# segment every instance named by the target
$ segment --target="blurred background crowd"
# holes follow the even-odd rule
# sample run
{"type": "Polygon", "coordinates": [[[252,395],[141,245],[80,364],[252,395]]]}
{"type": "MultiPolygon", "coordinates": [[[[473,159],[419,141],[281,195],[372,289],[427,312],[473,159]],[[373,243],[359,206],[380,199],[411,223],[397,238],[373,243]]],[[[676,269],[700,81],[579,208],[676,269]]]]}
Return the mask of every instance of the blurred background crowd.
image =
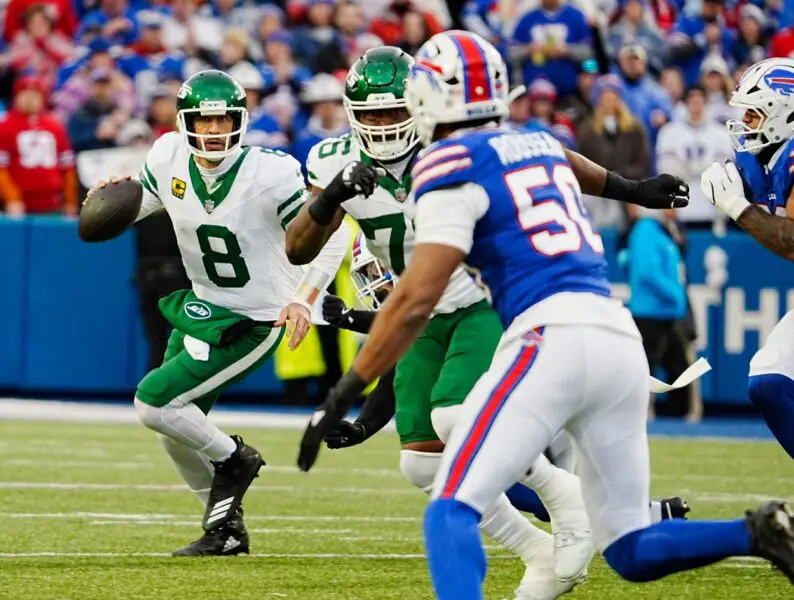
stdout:
{"type": "MultiPolygon", "coordinates": [[[[687,229],[711,230],[719,236],[729,227],[700,193],[699,176],[710,163],[730,157],[734,148],[723,124],[729,119],[742,117],[727,103],[732,89],[748,66],[767,57],[794,57],[794,2],[777,0],[267,0],[5,0],[0,6],[0,196],[6,217],[61,214],[73,218],[86,189],[110,173],[136,173],[151,142],[175,128],[175,97],[181,82],[200,69],[225,69],[245,87],[252,119],[244,142],[288,151],[303,163],[314,143],[349,129],[341,101],[347,68],[366,50],[388,43],[413,54],[432,34],[451,27],[472,30],[492,42],[510,64],[512,85],[526,84],[526,92],[512,103],[510,119],[517,126],[542,121],[562,143],[626,177],[638,180],[662,171],[679,175],[691,184],[692,204],[678,214],[654,215],[628,211],[622,204],[587,198],[596,225],[622,232],[618,259],[631,291],[630,307],[642,330],[651,364],[675,374],[692,361],[697,334],[683,273],[687,229]]],[[[156,298],[186,284],[168,218],[146,220],[138,229],[138,285],[143,301],[150,366],[160,360],[166,327],[156,310],[156,298]]],[[[322,342],[330,382],[339,371],[334,336],[322,342]]],[[[700,418],[697,391],[680,399],[678,413],[700,418]]],[[[306,396],[292,388],[292,402],[306,396]]]]}

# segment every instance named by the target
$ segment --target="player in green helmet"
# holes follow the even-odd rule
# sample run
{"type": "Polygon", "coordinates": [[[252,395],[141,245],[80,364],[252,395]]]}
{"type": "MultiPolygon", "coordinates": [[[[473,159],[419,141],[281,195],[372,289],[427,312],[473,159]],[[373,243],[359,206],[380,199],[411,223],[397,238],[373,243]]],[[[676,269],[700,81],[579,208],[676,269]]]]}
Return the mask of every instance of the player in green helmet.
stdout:
{"type": "Polygon", "coordinates": [[[274,353],[286,330],[294,349],[308,332],[314,306],[335,274],[348,247],[348,232],[340,230],[309,267],[297,267],[289,263],[285,251],[285,236],[307,195],[299,163],[287,154],[241,144],[248,121],[245,90],[227,73],[210,70],[197,73],[184,83],[177,94],[177,132],[165,134],[154,143],[138,177],[144,190],[139,220],[163,208],[169,213],[192,289],[176,292],[160,301],[161,311],[174,328],[161,366],[149,372],[137,387],[134,404],[142,424],[156,432],[177,470],[204,506],[203,536],[174,555],[231,555],[249,551],[249,539],[242,518],[242,497],[264,463],[259,453],[236,436],[228,436],[206,418],[222,391],[256,370],[274,353]]]}

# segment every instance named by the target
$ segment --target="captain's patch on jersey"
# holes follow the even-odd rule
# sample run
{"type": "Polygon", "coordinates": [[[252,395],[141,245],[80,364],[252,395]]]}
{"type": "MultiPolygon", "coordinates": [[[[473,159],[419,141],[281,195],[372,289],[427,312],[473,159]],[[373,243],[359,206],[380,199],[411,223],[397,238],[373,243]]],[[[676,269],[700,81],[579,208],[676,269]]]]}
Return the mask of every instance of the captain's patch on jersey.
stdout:
{"type": "Polygon", "coordinates": [[[185,194],[186,188],[186,182],[178,178],[174,177],[172,178],[171,187],[172,193],[176,198],[183,199],[185,194]]]}

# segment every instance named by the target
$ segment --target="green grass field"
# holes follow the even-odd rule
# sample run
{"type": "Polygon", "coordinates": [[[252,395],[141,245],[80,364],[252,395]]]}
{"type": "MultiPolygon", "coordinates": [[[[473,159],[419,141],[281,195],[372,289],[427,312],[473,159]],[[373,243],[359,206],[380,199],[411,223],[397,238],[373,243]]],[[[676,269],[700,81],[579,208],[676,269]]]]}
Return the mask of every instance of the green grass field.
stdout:
{"type": "MultiPolygon", "coordinates": [[[[397,439],[384,433],[357,449],[322,453],[316,469],[307,475],[293,468],[299,432],[278,430],[241,430],[247,441],[261,450],[269,464],[246,497],[246,518],[252,537],[252,556],[214,559],[173,559],[168,552],[199,536],[200,505],[182,485],[154,436],[140,426],[0,421],[0,598],[40,600],[144,599],[183,600],[197,598],[321,600],[415,600],[432,598],[422,547],[421,521],[425,497],[402,480],[399,473],[397,439]]],[[[654,440],[652,446],[654,496],[683,494],[689,500],[696,518],[732,518],[769,497],[793,497],[794,472],[791,462],[776,445],[766,442],[654,440]]],[[[715,599],[771,600],[793,597],[794,591],[782,576],[759,561],[732,561],[653,584],[635,585],[620,581],[598,558],[591,567],[590,581],[565,598],[586,600],[715,599]]],[[[510,598],[522,574],[522,564],[491,544],[486,598],[510,598]]]]}

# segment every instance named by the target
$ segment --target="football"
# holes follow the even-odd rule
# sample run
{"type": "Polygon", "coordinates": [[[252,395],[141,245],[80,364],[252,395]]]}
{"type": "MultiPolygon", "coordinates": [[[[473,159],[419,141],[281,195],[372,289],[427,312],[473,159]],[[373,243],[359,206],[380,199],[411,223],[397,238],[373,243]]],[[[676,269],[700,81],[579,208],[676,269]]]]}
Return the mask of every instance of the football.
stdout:
{"type": "Polygon", "coordinates": [[[97,190],[84,202],[79,216],[78,231],[81,240],[87,242],[100,242],[112,239],[122,234],[134,223],[139,213],[142,201],[143,191],[142,185],[139,181],[123,179],[115,183],[109,183],[104,187],[97,190]]]}

